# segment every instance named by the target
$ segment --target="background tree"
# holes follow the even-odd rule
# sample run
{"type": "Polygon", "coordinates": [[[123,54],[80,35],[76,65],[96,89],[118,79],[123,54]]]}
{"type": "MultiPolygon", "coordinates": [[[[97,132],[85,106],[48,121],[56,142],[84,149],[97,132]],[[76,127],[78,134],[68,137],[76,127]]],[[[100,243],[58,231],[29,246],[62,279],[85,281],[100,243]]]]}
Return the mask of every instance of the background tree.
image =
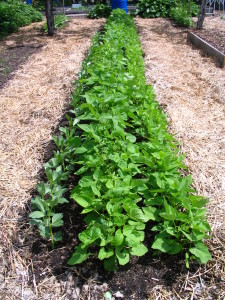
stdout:
{"type": "Polygon", "coordinates": [[[204,20],[205,18],[206,2],[208,0],[202,0],[200,8],[200,10],[197,23],[197,29],[202,29],[204,20]]]}
{"type": "Polygon", "coordinates": [[[54,32],[54,23],[53,6],[53,0],[45,0],[45,4],[46,16],[47,22],[48,34],[49,36],[53,36],[54,32]]]}

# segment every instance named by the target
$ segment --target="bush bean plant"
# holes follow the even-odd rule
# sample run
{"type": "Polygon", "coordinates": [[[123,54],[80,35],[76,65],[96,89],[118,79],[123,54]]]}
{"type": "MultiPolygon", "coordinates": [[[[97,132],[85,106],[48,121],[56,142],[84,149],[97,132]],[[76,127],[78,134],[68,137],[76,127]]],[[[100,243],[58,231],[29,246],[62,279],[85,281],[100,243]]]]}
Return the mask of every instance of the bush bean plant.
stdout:
{"type": "Polygon", "coordinates": [[[74,253],[67,263],[71,265],[82,263],[91,255],[97,255],[99,259],[104,261],[104,265],[107,270],[116,270],[118,266],[127,264],[132,256],[143,256],[148,250],[146,245],[150,244],[155,251],[174,255],[180,253],[184,256],[188,268],[190,260],[196,260],[200,263],[205,263],[211,258],[208,249],[202,240],[209,237],[210,226],[206,220],[206,199],[197,195],[191,186],[191,175],[184,176],[180,169],[185,169],[182,155],[178,155],[178,144],[167,131],[166,117],[158,107],[152,87],[146,84],[141,47],[133,20],[121,10],[115,10],[109,18],[105,27],[105,33],[95,35],[89,54],[83,64],[73,97],[72,117],[68,117],[70,127],[61,129],[61,135],[54,139],[58,148],[53,157],[45,166],[48,182],[39,184],[38,188],[39,194],[33,201],[32,224],[38,225],[42,235],[52,239],[53,243],[61,238],[59,232],[54,233],[54,228],[63,225],[62,214],[55,211],[56,206],[67,201],[63,196],[67,188],[68,174],[75,173],[76,179],[70,198],[77,202],[83,209],[84,220],[86,227],[79,235],[80,244],[76,247],[74,253]],[[145,241],[146,230],[150,230],[155,234],[152,241],[145,241]]]}

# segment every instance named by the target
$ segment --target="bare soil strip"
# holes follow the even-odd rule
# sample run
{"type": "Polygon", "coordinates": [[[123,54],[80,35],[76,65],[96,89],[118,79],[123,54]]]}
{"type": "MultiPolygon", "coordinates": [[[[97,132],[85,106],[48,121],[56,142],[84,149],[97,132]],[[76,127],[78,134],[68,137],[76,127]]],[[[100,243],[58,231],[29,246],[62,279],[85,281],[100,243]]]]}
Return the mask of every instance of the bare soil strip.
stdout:
{"type": "MultiPolygon", "coordinates": [[[[208,217],[213,231],[211,239],[207,243],[214,259],[206,266],[199,269],[195,275],[187,272],[186,278],[182,277],[180,292],[187,292],[191,294],[192,299],[223,299],[225,288],[225,258],[224,254],[225,246],[224,220],[225,214],[225,89],[225,70],[217,67],[213,59],[201,56],[200,52],[186,43],[186,32],[173,26],[170,21],[162,19],[136,19],[137,27],[139,32],[143,50],[145,54],[146,74],[147,82],[154,86],[159,104],[164,107],[167,114],[171,131],[180,143],[181,152],[186,153],[185,162],[193,176],[194,185],[198,193],[210,199],[208,206],[208,217]]],[[[158,288],[157,295],[163,297],[162,289],[158,288]]],[[[211,18],[209,27],[213,27],[211,18]]]]}
{"type": "Polygon", "coordinates": [[[9,46],[14,47],[18,46],[39,45],[43,46],[38,53],[31,54],[27,61],[18,69],[0,92],[0,214],[0,238],[1,242],[0,249],[0,299],[33,299],[35,293],[39,300],[44,294],[47,299],[54,299],[58,292],[51,279],[39,289],[36,285],[35,278],[31,278],[34,287],[33,291],[26,289],[29,275],[28,269],[32,269],[32,261],[27,265],[21,251],[12,243],[12,239],[19,227],[23,226],[24,220],[17,217],[22,212],[31,196],[30,191],[36,186],[38,179],[38,174],[42,167],[45,147],[51,139],[52,132],[56,128],[65,108],[69,101],[73,82],[77,77],[83,59],[90,45],[92,36],[103,25],[104,20],[73,19],[69,26],[52,38],[42,36],[31,26],[21,29],[18,34],[10,35],[0,46],[2,51],[9,46]],[[50,290],[45,288],[50,285],[54,290],[53,298],[49,297],[50,290]]]}

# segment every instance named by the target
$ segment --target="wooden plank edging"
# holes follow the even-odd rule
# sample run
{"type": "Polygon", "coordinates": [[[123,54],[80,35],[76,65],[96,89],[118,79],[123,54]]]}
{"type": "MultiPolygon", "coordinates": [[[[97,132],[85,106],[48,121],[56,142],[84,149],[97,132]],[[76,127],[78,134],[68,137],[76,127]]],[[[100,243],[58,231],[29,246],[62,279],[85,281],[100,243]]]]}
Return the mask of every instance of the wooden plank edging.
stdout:
{"type": "Polygon", "coordinates": [[[213,57],[217,58],[218,62],[219,60],[220,67],[224,67],[225,63],[225,55],[214,47],[205,41],[195,34],[189,31],[187,37],[188,41],[192,43],[192,44],[201,49],[206,53],[213,57]]]}

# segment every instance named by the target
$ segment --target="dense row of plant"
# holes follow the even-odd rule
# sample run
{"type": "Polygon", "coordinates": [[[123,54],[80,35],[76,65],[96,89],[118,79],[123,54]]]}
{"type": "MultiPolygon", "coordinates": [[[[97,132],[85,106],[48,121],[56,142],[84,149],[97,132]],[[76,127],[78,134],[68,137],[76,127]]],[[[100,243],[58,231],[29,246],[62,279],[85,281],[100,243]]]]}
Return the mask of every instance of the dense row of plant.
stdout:
{"type": "Polygon", "coordinates": [[[53,138],[58,148],[53,157],[45,166],[48,182],[38,185],[39,196],[32,200],[35,210],[31,213],[32,223],[38,226],[42,236],[50,237],[53,243],[61,238],[61,232],[54,232],[54,227],[62,226],[62,213],[54,213],[57,205],[69,201],[63,197],[67,189],[66,183],[70,174],[75,173],[74,186],[71,196],[83,209],[82,214],[86,215],[84,219],[87,225],[84,231],[79,234],[80,243],[68,263],[72,265],[83,262],[91,255],[98,255],[99,260],[104,260],[104,265],[107,270],[115,270],[118,266],[128,264],[131,255],[142,256],[148,251],[145,242],[145,231],[150,229],[154,234],[152,249],[171,254],[183,253],[188,268],[189,260],[196,259],[201,263],[206,263],[211,257],[202,239],[207,238],[210,228],[205,217],[206,211],[204,207],[207,201],[202,197],[194,195],[190,176],[182,176],[179,170],[186,167],[182,164],[183,156],[178,155],[178,147],[172,136],[166,132],[166,117],[158,107],[152,88],[146,84],[141,47],[133,20],[122,11],[117,10],[108,18],[104,35],[97,34],[94,39],[88,56],[83,65],[73,98],[73,108],[71,112],[75,117],[69,117],[69,128],[61,128],[61,136],[53,138]]]}
{"type": "Polygon", "coordinates": [[[173,19],[180,25],[185,26],[189,26],[193,25],[192,17],[198,15],[199,11],[199,5],[195,4],[193,1],[189,0],[190,1],[184,0],[139,0],[137,4],[137,8],[134,14],[146,18],[169,17],[173,19]]]}
{"type": "Polygon", "coordinates": [[[0,4],[0,38],[2,38],[10,33],[15,32],[19,29],[18,28],[23,26],[28,25],[33,22],[35,22],[42,21],[43,17],[41,13],[36,11],[31,5],[27,5],[21,1],[15,0],[9,0],[7,1],[1,1],[0,4]]]}

